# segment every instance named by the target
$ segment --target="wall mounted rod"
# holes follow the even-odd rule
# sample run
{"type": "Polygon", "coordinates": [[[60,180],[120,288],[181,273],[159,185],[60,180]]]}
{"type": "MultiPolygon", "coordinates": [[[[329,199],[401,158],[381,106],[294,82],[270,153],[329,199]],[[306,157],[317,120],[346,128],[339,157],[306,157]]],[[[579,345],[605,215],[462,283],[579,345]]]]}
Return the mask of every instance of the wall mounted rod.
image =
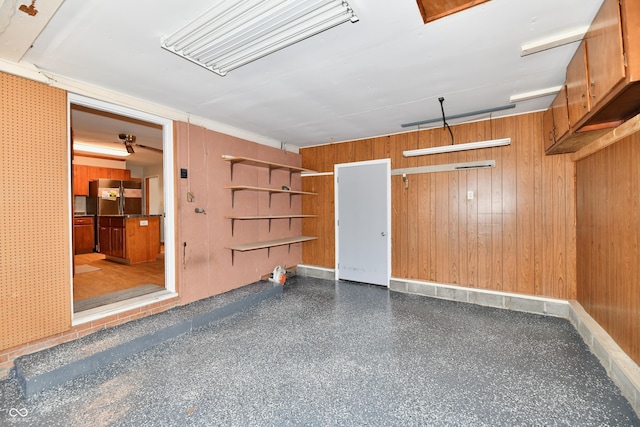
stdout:
{"type": "MultiPolygon", "coordinates": [[[[516,104],[510,104],[481,110],[449,116],[446,117],[446,119],[454,119],[472,116],[500,111],[515,108],[516,104]]],[[[426,120],[409,123],[401,124],[401,127],[409,127],[438,122],[442,121],[442,117],[426,120]]]]}

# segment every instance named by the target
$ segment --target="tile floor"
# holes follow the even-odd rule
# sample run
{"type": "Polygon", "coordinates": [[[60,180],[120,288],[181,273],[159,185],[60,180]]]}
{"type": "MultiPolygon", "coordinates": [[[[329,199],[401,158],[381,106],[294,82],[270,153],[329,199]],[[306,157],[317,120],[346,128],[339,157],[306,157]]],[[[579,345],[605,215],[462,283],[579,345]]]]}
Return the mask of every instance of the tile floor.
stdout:
{"type": "Polygon", "coordinates": [[[346,425],[514,426],[518,425],[621,426],[640,425],[639,419],[567,320],[392,292],[381,287],[297,277],[288,281],[280,298],[265,301],[257,307],[149,349],[112,366],[24,400],[13,380],[0,381],[0,425],[103,426],[318,425],[346,425]]]}

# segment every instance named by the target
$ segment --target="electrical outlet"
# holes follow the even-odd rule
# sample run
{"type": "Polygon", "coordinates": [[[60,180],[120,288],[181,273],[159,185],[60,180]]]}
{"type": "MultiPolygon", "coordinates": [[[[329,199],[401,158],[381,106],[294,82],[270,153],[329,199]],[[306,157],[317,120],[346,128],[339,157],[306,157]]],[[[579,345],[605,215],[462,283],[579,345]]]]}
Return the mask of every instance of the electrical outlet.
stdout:
{"type": "Polygon", "coordinates": [[[467,200],[473,200],[474,198],[474,191],[470,190],[467,193],[467,200]]]}

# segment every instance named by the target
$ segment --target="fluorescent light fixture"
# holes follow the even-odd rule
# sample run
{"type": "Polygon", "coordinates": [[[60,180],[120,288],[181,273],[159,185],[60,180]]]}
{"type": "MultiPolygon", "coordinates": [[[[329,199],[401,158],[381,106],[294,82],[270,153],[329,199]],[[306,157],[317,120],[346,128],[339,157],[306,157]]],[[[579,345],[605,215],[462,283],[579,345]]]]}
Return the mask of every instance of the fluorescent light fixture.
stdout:
{"type": "Polygon", "coordinates": [[[562,88],[562,86],[556,86],[548,88],[532,91],[514,95],[510,96],[510,102],[513,103],[524,101],[557,94],[562,88]]]}
{"type": "Polygon", "coordinates": [[[521,55],[522,57],[571,43],[582,40],[589,28],[589,26],[584,26],[565,32],[557,34],[532,42],[521,45],[521,55]]]}
{"type": "Polygon", "coordinates": [[[261,0],[223,0],[172,35],[161,40],[161,47],[222,76],[234,69],[347,21],[357,22],[358,18],[346,1],[340,0],[261,0]]]}
{"type": "Polygon", "coordinates": [[[119,156],[124,157],[130,155],[127,151],[119,149],[100,146],[91,145],[80,143],[74,143],[73,146],[74,151],[113,156],[119,156]]]}
{"type": "Polygon", "coordinates": [[[460,144],[454,144],[421,149],[403,151],[403,157],[409,157],[445,153],[469,150],[496,147],[508,145],[512,142],[510,138],[501,139],[491,140],[460,144]]]}

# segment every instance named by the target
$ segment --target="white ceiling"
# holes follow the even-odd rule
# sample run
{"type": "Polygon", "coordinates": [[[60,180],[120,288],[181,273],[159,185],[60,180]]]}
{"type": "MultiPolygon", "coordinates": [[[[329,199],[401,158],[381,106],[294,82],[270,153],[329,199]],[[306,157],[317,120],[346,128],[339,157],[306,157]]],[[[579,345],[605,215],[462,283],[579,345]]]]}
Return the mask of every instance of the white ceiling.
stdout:
{"type": "MultiPolygon", "coordinates": [[[[161,37],[172,33],[212,6],[212,2],[205,0],[177,1],[65,0],[22,59],[23,63],[33,64],[42,70],[136,97],[167,107],[300,147],[407,131],[400,124],[441,117],[438,97],[445,97],[444,105],[447,116],[506,105],[513,95],[561,85],[565,78],[566,67],[578,44],[573,43],[524,57],[520,55],[522,45],[589,25],[603,0],[493,0],[467,10],[424,25],[415,0],[348,0],[360,19],[357,23],[346,23],[235,70],[221,77],[160,48],[161,37]]],[[[546,109],[553,97],[547,96],[518,103],[514,109],[492,114],[496,117],[546,109]]],[[[76,120],[74,130],[78,135],[91,130],[98,136],[95,123],[87,126],[76,120]]],[[[452,124],[489,117],[485,115],[448,121],[452,124]]],[[[112,141],[120,131],[115,128],[107,133],[112,141]]]]}

